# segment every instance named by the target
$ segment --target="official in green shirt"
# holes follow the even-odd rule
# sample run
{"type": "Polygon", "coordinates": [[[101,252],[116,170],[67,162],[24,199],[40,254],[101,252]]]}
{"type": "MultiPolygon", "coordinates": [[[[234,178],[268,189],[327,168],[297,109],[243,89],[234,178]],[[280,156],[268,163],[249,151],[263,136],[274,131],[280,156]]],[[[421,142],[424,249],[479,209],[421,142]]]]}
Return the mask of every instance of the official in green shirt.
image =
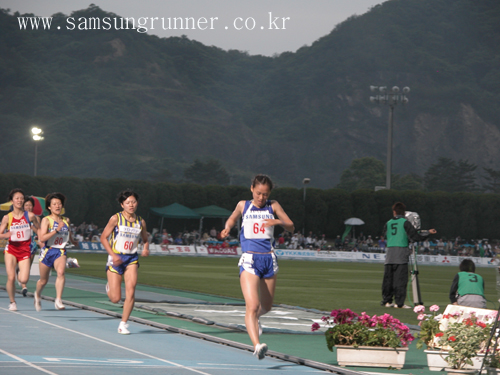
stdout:
{"type": "Polygon", "coordinates": [[[406,297],[406,292],[408,280],[408,266],[410,253],[409,244],[410,241],[423,241],[431,234],[435,234],[437,230],[433,229],[426,231],[418,231],[405,217],[406,207],[402,202],[397,202],[392,206],[393,218],[387,222],[384,228],[383,233],[387,240],[387,245],[382,288],[382,306],[400,308],[412,308],[404,304],[406,297]]]}
{"type": "Polygon", "coordinates": [[[452,304],[480,308],[486,308],[486,300],[484,296],[484,281],[482,277],[475,273],[475,263],[470,259],[464,259],[459,266],[460,272],[455,276],[450,289],[450,300],[452,304]]]}

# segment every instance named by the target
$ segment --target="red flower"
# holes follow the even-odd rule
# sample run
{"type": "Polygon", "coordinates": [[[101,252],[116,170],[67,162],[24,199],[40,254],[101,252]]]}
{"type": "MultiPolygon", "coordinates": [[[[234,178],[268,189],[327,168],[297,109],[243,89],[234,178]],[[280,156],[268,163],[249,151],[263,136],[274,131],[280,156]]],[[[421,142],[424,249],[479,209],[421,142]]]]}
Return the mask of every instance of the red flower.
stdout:
{"type": "Polygon", "coordinates": [[[486,326],[486,324],[482,322],[477,322],[477,326],[482,327],[480,328],[485,328],[486,326]]]}
{"type": "Polygon", "coordinates": [[[442,332],[437,333],[435,336],[437,337],[441,337],[445,334],[442,332]]]}
{"type": "Polygon", "coordinates": [[[449,341],[451,341],[455,342],[456,340],[455,336],[450,336],[449,339],[449,341]]]}

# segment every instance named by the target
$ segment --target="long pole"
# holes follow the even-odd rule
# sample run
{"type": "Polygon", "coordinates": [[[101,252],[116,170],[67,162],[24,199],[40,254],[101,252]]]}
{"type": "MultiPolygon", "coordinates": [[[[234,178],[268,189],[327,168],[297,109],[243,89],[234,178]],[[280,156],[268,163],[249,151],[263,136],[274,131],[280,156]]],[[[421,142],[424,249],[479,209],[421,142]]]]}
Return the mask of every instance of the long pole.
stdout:
{"type": "Polygon", "coordinates": [[[37,174],[37,144],[38,144],[35,140],[35,151],[34,168],[34,175],[36,178],[37,174]]]}
{"type": "Polygon", "coordinates": [[[306,204],[305,206],[306,198],[306,184],[302,185],[304,186],[303,203],[304,201],[304,222],[302,234],[305,235],[305,230],[306,214],[306,204]]]}
{"type": "Polygon", "coordinates": [[[386,189],[391,189],[391,185],[392,163],[392,148],[393,126],[393,119],[394,105],[390,105],[389,120],[388,136],[387,149],[386,181],[386,189]]]}

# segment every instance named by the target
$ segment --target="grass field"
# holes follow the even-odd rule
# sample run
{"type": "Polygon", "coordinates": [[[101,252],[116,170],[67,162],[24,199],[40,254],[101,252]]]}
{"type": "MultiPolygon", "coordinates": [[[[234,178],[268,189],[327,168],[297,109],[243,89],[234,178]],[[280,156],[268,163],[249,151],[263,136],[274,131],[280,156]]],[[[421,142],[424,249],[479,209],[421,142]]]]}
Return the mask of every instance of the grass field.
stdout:
{"type": "MultiPolygon", "coordinates": [[[[369,314],[381,314],[388,312],[406,323],[417,323],[416,315],[412,310],[390,309],[380,306],[383,271],[383,264],[341,262],[288,260],[279,259],[280,268],[275,299],[275,303],[292,305],[328,311],[338,308],[349,308],[356,312],[365,311],[369,314]]],[[[237,258],[158,256],[152,256],[145,258],[140,258],[139,283],[180,290],[200,292],[215,295],[242,298],[238,277],[237,258]]],[[[420,266],[420,283],[423,300],[426,306],[436,304],[443,308],[449,303],[449,289],[454,276],[458,271],[458,267],[442,266],[420,266]]],[[[67,273],[105,278],[105,269],[106,255],[77,253],[68,255],[78,258],[81,269],[67,269],[67,273]]],[[[485,279],[488,308],[497,309],[496,275],[494,268],[478,268],[477,272],[485,279]]],[[[407,297],[407,304],[411,302],[407,297]]]]}

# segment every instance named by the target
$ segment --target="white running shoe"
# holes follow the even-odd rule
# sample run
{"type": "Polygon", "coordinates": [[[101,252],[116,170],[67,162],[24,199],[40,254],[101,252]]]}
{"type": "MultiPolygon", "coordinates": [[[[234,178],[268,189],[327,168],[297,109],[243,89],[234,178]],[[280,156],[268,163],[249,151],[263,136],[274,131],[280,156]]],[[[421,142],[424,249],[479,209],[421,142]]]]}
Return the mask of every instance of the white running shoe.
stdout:
{"type": "Polygon", "coordinates": [[[55,306],[56,310],[64,310],[65,308],[65,307],[60,299],[55,299],[55,306]]]}
{"type": "Polygon", "coordinates": [[[41,311],[41,302],[39,297],[38,296],[36,290],[34,293],[34,302],[35,308],[37,312],[41,311]]]}
{"type": "Polygon", "coordinates": [[[130,334],[130,331],[128,329],[128,324],[125,322],[121,321],[118,328],[118,333],[126,335],[130,334]]]}
{"type": "Polygon", "coordinates": [[[405,304],[404,305],[400,307],[401,306],[395,305],[394,304],[394,308],[409,309],[411,309],[411,307],[405,304]]]}
{"type": "Polygon", "coordinates": [[[9,305],[9,311],[17,311],[17,306],[16,302],[11,302],[9,305]]]}
{"type": "Polygon", "coordinates": [[[389,302],[385,304],[385,307],[393,307],[396,305],[393,303],[389,303],[389,302]]]}
{"type": "Polygon", "coordinates": [[[254,351],[253,355],[258,357],[259,361],[260,360],[264,359],[265,355],[268,350],[268,348],[266,344],[264,343],[260,344],[257,344],[254,351]]]}
{"type": "Polygon", "coordinates": [[[260,320],[258,320],[258,331],[259,337],[261,336],[263,331],[262,326],[260,322],[260,320]]]}

